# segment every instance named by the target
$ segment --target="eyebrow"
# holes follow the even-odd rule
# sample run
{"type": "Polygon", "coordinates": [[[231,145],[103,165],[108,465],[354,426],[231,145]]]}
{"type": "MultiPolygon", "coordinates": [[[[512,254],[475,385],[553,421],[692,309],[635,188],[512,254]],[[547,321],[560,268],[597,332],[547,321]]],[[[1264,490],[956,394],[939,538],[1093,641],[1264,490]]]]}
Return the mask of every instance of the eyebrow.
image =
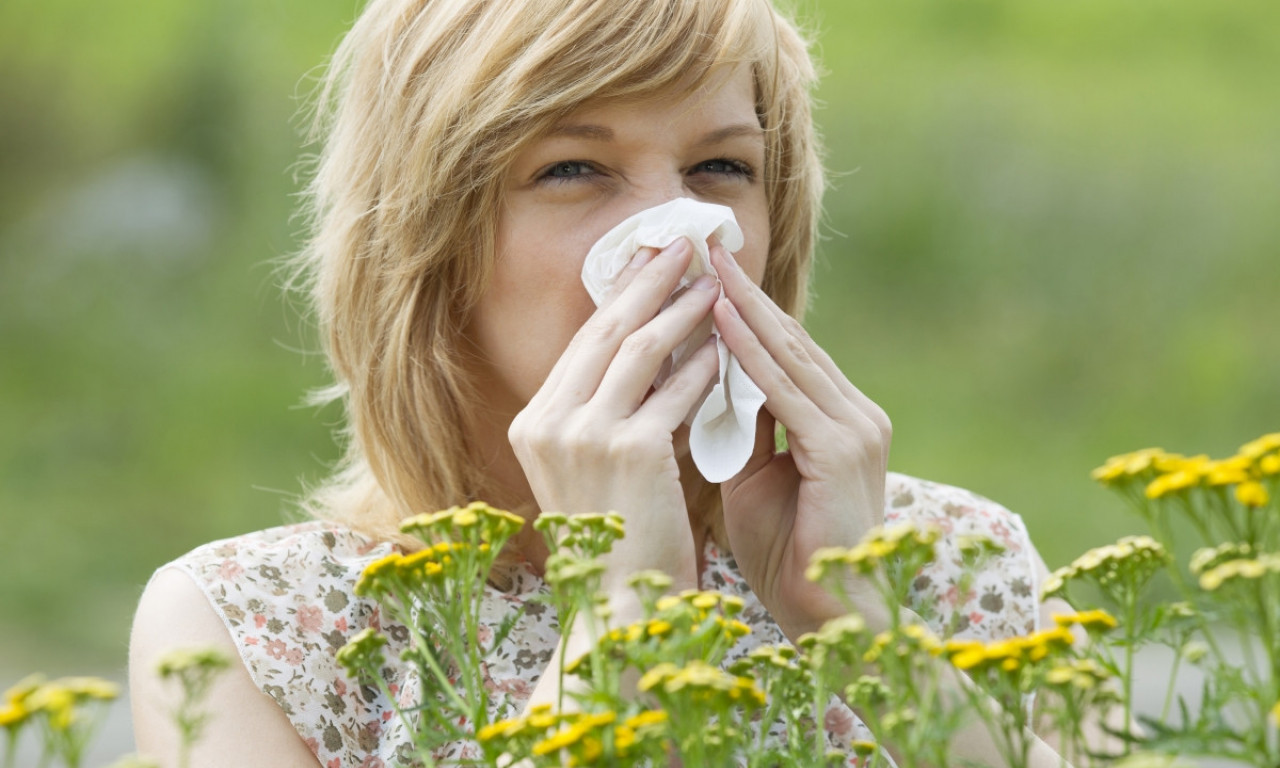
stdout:
{"type": "MultiPolygon", "coordinates": [[[[590,124],[568,124],[555,126],[549,133],[548,137],[563,137],[584,139],[594,141],[609,142],[615,140],[615,131],[605,126],[590,124]]],[[[707,133],[695,142],[694,146],[700,147],[714,145],[737,137],[760,137],[764,131],[758,124],[748,123],[739,123],[722,127],[707,133]]]]}

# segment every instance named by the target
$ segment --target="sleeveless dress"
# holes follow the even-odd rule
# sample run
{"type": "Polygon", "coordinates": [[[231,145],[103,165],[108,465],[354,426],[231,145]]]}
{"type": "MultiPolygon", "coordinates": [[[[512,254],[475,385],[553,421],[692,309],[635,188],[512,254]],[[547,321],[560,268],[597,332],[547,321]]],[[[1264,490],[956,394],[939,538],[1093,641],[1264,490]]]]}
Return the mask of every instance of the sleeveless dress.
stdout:
{"type": "MultiPolygon", "coordinates": [[[[388,636],[387,659],[397,673],[388,688],[407,705],[413,703],[418,686],[406,667],[396,667],[399,653],[407,646],[408,630],[382,618],[377,604],[354,596],[353,586],[366,565],[393,550],[394,545],[377,541],[332,522],[316,521],[274,528],[201,546],[163,568],[179,568],[195,581],[226,625],[254,682],[278,704],[324,768],[375,768],[412,764],[412,746],[390,703],[381,694],[348,678],[334,658],[339,648],[364,627],[378,628],[388,636]]],[[[936,560],[914,579],[910,607],[923,615],[936,633],[991,641],[1038,630],[1039,592],[1034,554],[1022,519],[997,504],[964,490],[891,473],[886,488],[886,525],[903,521],[930,522],[941,528],[936,560]],[[1004,546],[962,595],[957,583],[962,561],[955,541],[965,535],[985,535],[1004,546]]],[[[490,659],[485,684],[494,694],[494,718],[514,717],[520,713],[559,641],[559,627],[549,606],[528,599],[546,591],[545,583],[525,564],[513,564],[500,574],[504,590],[488,585],[481,614],[490,628],[523,605],[525,609],[515,628],[490,659]]],[[[741,597],[747,606],[739,618],[753,630],[730,651],[726,665],[760,645],[786,642],[783,634],[745,582],[732,557],[708,541],[701,587],[741,597]]],[[[850,709],[835,699],[824,724],[833,747],[872,737],[850,709]]],[[[474,745],[460,742],[438,751],[437,758],[475,758],[474,745]]]]}

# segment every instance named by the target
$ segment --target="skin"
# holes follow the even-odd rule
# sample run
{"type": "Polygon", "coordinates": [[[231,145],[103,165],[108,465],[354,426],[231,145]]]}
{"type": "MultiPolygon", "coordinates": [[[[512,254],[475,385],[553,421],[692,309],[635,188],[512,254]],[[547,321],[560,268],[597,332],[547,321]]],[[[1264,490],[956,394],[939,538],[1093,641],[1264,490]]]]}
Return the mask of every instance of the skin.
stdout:
{"type": "MultiPolygon", "coordinates": [[[[481,356],[482,398],[491,406],[492,426],[481,439],[502,495],[531,501],[531,508],[570,512],[616,510],[627,518],[627,545],[610,554],[604,588],[621,601],[629,599],[624,577],[641,568],[661,568],[685,586],[695,586],[703,533],[690,523],[685,490],[691,474],[682,422],[715,373],[713,349],[704,346],[650,395],[650,384],[671,351],[709,317],[767,398],[754,455],[742,473],[721,487],[729,539],[745,577],[788,634],[795,637],[843,611],[826,593],[803,578],[808,557],[818,546],[855,541],[881,519],[891,426],[883,411],[856,389],[811,338],[758,288],[768,251],[768,212],[763,181],[764,143],[755,114],[753,84],[746,69],[735,69],[684,96],[590,106],[520,153],[508,181],[493,279],[466,332],[481,356]],[[681,195],[730,206],[744,230],[746,246],[735,256],[713,243],[711,260],[721,279],[696,286],[659,312],[689,263],[690,250],[682,240],[659,253],[645,250],[628,266],[612,296],[597,311],[578,278],[589,246],[621,219],[681,195]],[[775,456],[773,445],[774,418],[786,425],[791,451],[775,456]]],[[[535,566],[542,554],[532,536],[521,542],[535,566]]]]}
{"type": "MultiPolygon", "coordinates": [[[[805,566],[817,546],[851,545],[882,518],[891,426],[883,411],[858,391],[805,332],[758,288],[768,253],[768,212],[761,174],[765,156],[749,74],[739,68],[686,95],[668,95],[642,102],[589,104],[521,152],[507,178],[492,279],[465,332],[476,359],[483,424],[476,440],[492,480],[489,497],[522,501],[531,518],[543,509],[570,512],[616,510],[626,518],[627,543],[608,556],[604,581],[618,621],[629,621],[638,611],[625,577],[639,569],[658,568],[674,576],[676,589],[695,586],[706,532],[691,523],[685,489],[694,474],[682,423],[716,372],[715,348],[703,344],[656,390],[650,386],[670,352],[710,318],[766,397],[753,456],[739,475],[721,486],[727,533],[743,576],[792,639],[845,611],[828,594],[803,578],[805,566]],[[663,308],[690,260],[690,248],[681,240],[659,253],[647,248],[635,257],[598,310],[579,281],[582,262],[594,241],[627,216],[683,195],[732,207],[747,243],[735,257],[713,242],[712,263],[720,277],[696,285],[663,308]],[[774,422],[786,425],[790,451],[775,453],[774,422]]],[[[235,644],[208,601],[186,575],[172,568],[157,575],[141,598],[131,648],[131,685],[138,750],[175,766],[178,742],[165,709],[172,696],[150,673],[159,654],[178,645],[217,645],[236,658],[235,644]]],[[[217,682],[208,705],[216,714],[192,757],[191,766],[316,766],[316,761],[280,709],[255,685],[241,664],[217,682]]],[[[547,556],[536,533],[527,530],[515,544],[536,568],[547,556]]],[[[531,703],[556,699],[556,657],[534,692],[531,703]]],[[[873,624],[885,611],[868,598],[864,613],[873,624]]],[[[576,629],[569,642],[572,655],[586,640],[576,629]]],[[[989,745],[974,737],[973,754],[988,753],[989,745]]]]}

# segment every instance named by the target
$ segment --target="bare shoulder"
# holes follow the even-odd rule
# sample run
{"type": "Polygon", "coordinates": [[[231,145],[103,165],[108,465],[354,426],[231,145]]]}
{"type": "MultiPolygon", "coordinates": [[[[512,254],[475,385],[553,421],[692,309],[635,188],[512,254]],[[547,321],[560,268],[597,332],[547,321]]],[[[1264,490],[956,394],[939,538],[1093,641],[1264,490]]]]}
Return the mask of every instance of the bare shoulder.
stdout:
{"type": "Polygon", "coordinates": [[[135,734],[139,752],[159,760],[163,766],[176,765],[180,739],[169,714],[178,701],[177,691],[165,686],[154,673],[158,659],[167,652],[182,647],[218,647],[234,660],[231,669],[220,676],[206,700],[205,711],[211,713],[202,738],[191,752],[191,768],[207,766],[295,766],[311,768],[319,764],[277,704],[256,686],[242,662],[229,632],[203,592],[187,574],[176,568],[166,568],[157,573],[143,594],[135,616],[130,645],[130,682],[135,734]]]}

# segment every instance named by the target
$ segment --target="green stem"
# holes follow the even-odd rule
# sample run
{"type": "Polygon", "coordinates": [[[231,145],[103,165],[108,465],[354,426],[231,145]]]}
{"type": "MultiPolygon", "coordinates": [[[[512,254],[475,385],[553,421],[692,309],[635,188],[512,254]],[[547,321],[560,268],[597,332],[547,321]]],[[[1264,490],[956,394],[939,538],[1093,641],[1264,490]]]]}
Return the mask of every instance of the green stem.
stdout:
{"type": "MultiPolygon", "coordinates": [[[[1136,640],[1135,626],[1137,615],[1137,590],[1134,584],[1129,584],[1125,597],[1125,637],[1126,643],[1123,676],[1123,726],[1127,732],[1132,721],[1132,701],[1133,663],[1136,640]]],[[[1132,742],[1126,739],[1124,747],[1124,754],[1128,755],[1132,748],[1132,742]]]]}
{"type": "Polygon", "coordinates": [[[463,713],[467,712],[467,704],[459,695],[445,672],[440,667],[435,657],[435,653],[426,645],[426,641],[421,632],[417,631],[412,619],[411,603],[400,595],[396,595],[396,605],[392,608],[396,618],[409,629],[409,635],[420,657],[430,670],[440,687],[457,711],[463,713]]]}
{"type": "Polygon", "coordinates": [[[6,741],[5,760],[4,764],[5,768],[14,768],[15,764],[18,738],[20,730],[19,726],[8,726],[5,728],[6,736],[6,741]]]}
{"type": "MultiPolygon", "coordinates": [[[[1176,682],[1180,669],[1182,658],[1181,647],[1174,649],[1174,657],[1173,664],[1171,668],[1160,716],[1161,722],[1166,722],[1168,717],[1171,705],[1175,694],[1176,682]]],[[[1181,645],[1185,645],[1184,641],[1181,645]]]]}

